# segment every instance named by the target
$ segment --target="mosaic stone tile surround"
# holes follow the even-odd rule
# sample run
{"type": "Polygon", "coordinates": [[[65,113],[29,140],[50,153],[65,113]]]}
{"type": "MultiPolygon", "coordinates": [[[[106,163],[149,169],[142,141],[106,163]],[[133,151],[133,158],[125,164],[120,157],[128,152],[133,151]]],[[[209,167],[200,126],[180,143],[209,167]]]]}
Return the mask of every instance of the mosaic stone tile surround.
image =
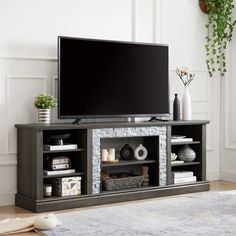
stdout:
{"type": "Polygon", "coordinates": [[[94,195],[100,192],[100,188],[101,182],[100,178],[101,174],[101,152],[100,150],[101,146],[101,138],[135,137],[140,136],[140,137],[145,136],[159,136],[159,186],[165,186],[167,182],[167,177],[166,173],[167,169],[166,164],[167,166],[167,152],[166,145],[167,147],[166,126],[161,126],[159,127],[141,127],[119,128],[113,128],[93,129],[92,136],[92,140],[93,144],[92,153],[93,158],[92,163],[92,178],[93,184],[92,191],[94,195]]]}

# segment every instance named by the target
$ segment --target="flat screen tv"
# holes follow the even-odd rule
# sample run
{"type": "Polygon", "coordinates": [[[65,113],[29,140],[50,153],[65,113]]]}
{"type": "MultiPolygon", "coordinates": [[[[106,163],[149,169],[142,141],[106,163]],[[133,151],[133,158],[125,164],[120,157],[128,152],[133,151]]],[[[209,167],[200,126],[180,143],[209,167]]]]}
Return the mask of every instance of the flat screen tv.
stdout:
{"type": "Polygon", "coordinates": [[[125,42],[76,38],[58,36],[58,73],[59,77],[58,94],[58,117],[61,119],[80,119],[99,118],[130,117],[165,116],[169,115],[169,110],[168,49],[168,45],[125,42]]]}

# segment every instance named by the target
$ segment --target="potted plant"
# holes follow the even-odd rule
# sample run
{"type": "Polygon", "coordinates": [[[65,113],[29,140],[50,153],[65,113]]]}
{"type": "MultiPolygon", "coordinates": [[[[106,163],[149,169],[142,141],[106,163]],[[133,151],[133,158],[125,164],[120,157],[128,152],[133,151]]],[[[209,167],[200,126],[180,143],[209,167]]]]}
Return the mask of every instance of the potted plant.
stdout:
{"type": "Polygon", "coordinates": [[[39,123],[50,123],[50,109],[55,107],[56,105],[56,100],[54,96],[52,96],[45,94],[41,94],[37,96],[36,96],[34,101],[34,105],[38,110],[38,115],[39,123]]]}
{"type": "Polygon", "coordinates": [[[205,46],[207,59],[206,60],[207,67],[210,77],[213,77],[214,72],[219,71],[220,77],[224,77],[225,73],[227,72],[226,65],[226,57],[225,53],[227,48],[228,43],[232,40],[232,35],[233,31],[236,21],[232,19],[232,12],[234,8],[234,4],[233,0],[199,0],[200,7],[203,11],[208,12],[208,22],[206,26],[207,29],[206,44],[205,46]],[[203,6],[205,2],[205,7],[203,6]]]}

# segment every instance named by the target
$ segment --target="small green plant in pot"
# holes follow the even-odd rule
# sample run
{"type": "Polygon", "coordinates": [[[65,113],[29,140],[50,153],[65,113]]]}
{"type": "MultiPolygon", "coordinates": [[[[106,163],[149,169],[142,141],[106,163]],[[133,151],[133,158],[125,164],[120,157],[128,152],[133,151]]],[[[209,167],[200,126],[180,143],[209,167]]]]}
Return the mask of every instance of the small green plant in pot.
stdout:
{"type": "Polygon", "coordinates": [[[50,109],[51,109],[57,106],[56,100],[54,96],[52,96],[45,94],[41,94],[37,96],[36,96],[34,101],[34,105],[38,110],[38,115],[39,123],[50,123],[50,109]]]}
{"type": "Polygon", "coordinates": [[[228,44],[232,39],[232,35],[233,31],[236,21],[232,19],[232,12],[234,8],[234,4],[233,0],[205,0],[206,7],[208,12],[208,24],[206,25],[207,31],[206,42],[206,46],[205,44],[207,58],[206,61],[208,71],[211,78],[214,73],[218,71],[221,77],[225,77],[224,76],[227,71],[226,66],[226,51],[228,44]]]}

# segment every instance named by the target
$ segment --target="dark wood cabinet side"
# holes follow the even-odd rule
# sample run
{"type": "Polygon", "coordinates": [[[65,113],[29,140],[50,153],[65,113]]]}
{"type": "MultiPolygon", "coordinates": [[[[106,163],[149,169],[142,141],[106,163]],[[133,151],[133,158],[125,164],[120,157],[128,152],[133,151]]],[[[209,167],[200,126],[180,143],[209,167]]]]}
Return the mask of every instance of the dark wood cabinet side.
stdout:
{"type": "Polygon", "coordinates": [[[166,147],[167,151],[167,185],[170,185],[171,183],[171,170],[172,172],[171,167],[171,126],[167,126],[167,143],[166,147]]]}
{"type": "Polygon", "coordinates": [[[201,157],[202,167],[202,174],[201,172],[202,177],[202,181],[205,181],[206,179],[206,125],[202,125],[202,138],[201,153],[202,159],[201,157]]]}
{"type": "Polygon", "coordinates": [[[26,196],[33,199],[42,199],[43,194],[42,193],[42,187],[43,183],[42,179],[43,155],[41,150],[42,146],[42,131],[35,131],[24,129],[18,129],[17,138],[18,136],[17,155],[17,193],[26,196]]]}

